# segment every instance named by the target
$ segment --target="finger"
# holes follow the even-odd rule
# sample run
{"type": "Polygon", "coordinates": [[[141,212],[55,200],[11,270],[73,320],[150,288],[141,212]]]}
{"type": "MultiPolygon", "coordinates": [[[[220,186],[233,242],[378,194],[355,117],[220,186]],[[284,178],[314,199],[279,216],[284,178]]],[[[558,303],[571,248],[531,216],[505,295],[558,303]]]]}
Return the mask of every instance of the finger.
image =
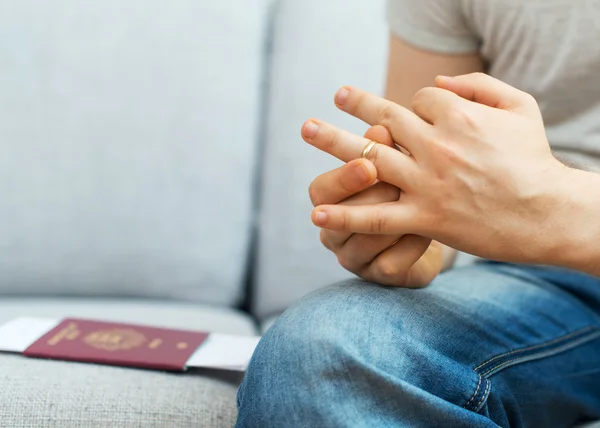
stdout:
{"type": "Polygon", "coordinates": [[[342,201],[340,204],[350,206],[369,205],[373,205],[381,203],[392,202],[400,200],[401,190],[397,187],[384,182],[378,182],[367,189],[342,201]]]}
{"type": "Polygon", "coordinates": [[[317,177],[309,186],[309,196],[314,207],[323,204],[336,204],[366,189],[374,183],[377,177],[377,171],[373,163],[365,159],[356,159],[336,169],[327,172],[317,177]]]}
{"type": "Polygon", "coordinates": [[[364,137],[369,140],[374,141],[395,148],[399,149],[404,154],[410,156],[410,152],[404,147],[399,144],[395,143],[389,130],[381,125],[376,125],[369,128],[364,137]]]}
{"type": "MultiPolygon", "coordinates": [[[[396,187],[383,182],[379,182],[365,190],[344,200],[342,204],[352,205],[369,204],[398,200],[400,195],[400,190],[396,187]]],[[[345,232],[330,231],[326,229],[321,229],[321,241],[324,246],[332,251],[337,252],[354,234],[345,232]]],[[[366,139],[378,142],[394,148],[394,142],[388,129],[381,125],[376,125],[369,128],[364,135],[366,139]]],[[[364,161],[372,166],[371,162],[365,159],[364,161]]],[[[315,200],[313,204],[318,205],[315,200]]]]}
{"type": "Polygon", "coordinates": [[[373,205],[350,206],[338,205],[324,205],[313,209],[312,220],[316,226],[332,230],[371,234],[395,234],[399,235],[412,234],[426,235],[421,232],[421,221],[414,206],[407,203],[392,202],[373,205]]]}
{"type": "Polygon", "coordinates": [[[535,101],[530,95],[484,73],[473,73],[454,77],[440,76],[436,77],[436,85],[440,88],[450,91],[467,100],[495,108],[513,111],[529,112],[535,101]]]}
{"type": "Polygon", "coordinates": [[[398,242],[381,253],[374,259],[362,273],[361,276],[368,280],[382,285],[393,286],[402,286],[410,288],[420,288],[428,284],[430,281],[422,281],[422,278],[411,272],[413,267],[425,253],[430,246],[431,240],[417,235],[405,235],[398,242]],[[419,278],[415,281],[411,276],[419,278]]]}
{"type": "Polygon", "coordinates": [[[464,107],[468,102],[452,92],[444,89],[431,87],[421,88],[413,97],[412,102],[412,109],[418,116],[429,123],[434,124],[449,118],[449,114],[454,112],[464,107]]]}
{"type": "Polygon", "coordinates": [[[387,128],[381,125],[376,125],[370,127],[366,132],[364,136],[367,140],[375,141],[382,144],[389,146],[393,148],[395,145],[394,141],[390,132],[387,128]]]}
{"type": "MultiPolygon", "coordinates": [[[[305,141],[321,150],[330,154],[343,161],[347,162],[361,157],[363,151],[370,141],[327,123],[313,119],[306,122],[302,130],[302,135],[305,141]]],[[[415,161],[408,156],[397,150],[382,144],[377,144],[370,150],[368,159],[374,164],[377,170],[378,179],[389,183],[401,188],[409,188],[410,177],[416,175],[417,169],[415,161]]]]}
{"type": "MultiPolygon", "coordinates": [[[[396,187],[383,182],[380,182],[340,203],[343,205],[353,206],[362,205],[371,205],[388,202],[397,201],[400,199],[400,190],[396,187]]],[[[345,245],[352,235],[352,232],[342,231],[336,231],[325,229],[321,229],[321,241],[325,247],[336,253],[341,247],[345,245]]]]}
{"type": "Polygon", "coordinates": [[[379,235],[353,234],[346,242],[335,251],[340,265],[350,271],[361,275],[372,261],[380,254],[398,242],[401,237],[397,235],[379,235]]]}
{"type": "Polygon", "coordinates": [[[393,102],[353,87],[343,87],[337,92],[335,100],[337,107],[346,112],[371,125],[382,125],[389,129],[395,142],[417,156],[422,145],[426,143],[432,131],[431,126],[409,110],[393,102]]]}

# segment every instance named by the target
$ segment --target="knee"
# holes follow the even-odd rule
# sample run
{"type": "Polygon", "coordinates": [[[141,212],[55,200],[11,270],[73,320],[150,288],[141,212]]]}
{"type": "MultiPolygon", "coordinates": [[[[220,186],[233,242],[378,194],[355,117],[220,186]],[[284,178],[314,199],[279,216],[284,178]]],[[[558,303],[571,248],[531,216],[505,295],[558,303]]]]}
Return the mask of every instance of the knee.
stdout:
{"type": "Polygon", "coordinates": [[[397,315],[408,310],[412,312],[419,309],[396,295],[403,294],[401,290],[390,290],[360,281],[349,281],[323,289],[309,295],[286,311],[263,337],[254,356],[252,369],[277,364],[283,370],[277,374],[284,376],[313,376],[327,367],[329,369],[348,355],[363,354],[374,341],[388,341],[390,335],[397,335],[401,329],[397,315]],[[390,296],[396,294],[393,303],[390,296]]]}
{"type": "Polygon", "coordinates": [[[355,314],[358,309],[355,302],[348,301],[357,292],[354,285],[340,284],[312,293],[287,310],[263,336],[255,351],[238,394],[239,426],[276,426],[275,420],[286,420],[288,426],[301,426],[301,421],[294,425],[294,418],[298,418],[312,406],[315,399],[314,388],[324,386],[317,383],[326,371],[335,371],[352,342],[357,341],[354,335],[361,334],[355,314]]]}
{"type": "Polygon", "coordinates": [[[422,310],[421,298],[411,290],[388,289],[356,281],[352,281],[333,286],[311,294],[285,312],[263,337],[255,352],[238,395],[240,421],[246,421],[247,426],[270,426],[270,422],[276,420],[286,420],[293,426],[293,418],[300,418],[308,411],[319,412],[321,398],[328,393],[328,388],[337,388],[340,383],[352,382],[364,375],[373,381],[373,369],[381,373],[394,371],[396,377],[409,376],[417,353],[427,352],[422,345],[423,331],[431,328],[422,323],[414,322],[419,317],[428,317],[422,310]]]}

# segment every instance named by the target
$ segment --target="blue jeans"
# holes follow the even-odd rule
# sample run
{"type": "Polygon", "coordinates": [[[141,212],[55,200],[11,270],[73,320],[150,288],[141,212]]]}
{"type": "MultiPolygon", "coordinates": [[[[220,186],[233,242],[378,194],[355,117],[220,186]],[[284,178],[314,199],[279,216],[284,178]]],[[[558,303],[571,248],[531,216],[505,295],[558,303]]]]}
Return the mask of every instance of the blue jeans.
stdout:
{"type": "Polygon", "coordinates": [[[418,290],[381,287],[358,280],[348,281],[313,293],[288,310],[264,336],[257,348],[238,394],[238,427],[570,427],[577,423],[600,418],[600,279],[563,269],[485,262],[441,274],[429,288],[418,290]]]}

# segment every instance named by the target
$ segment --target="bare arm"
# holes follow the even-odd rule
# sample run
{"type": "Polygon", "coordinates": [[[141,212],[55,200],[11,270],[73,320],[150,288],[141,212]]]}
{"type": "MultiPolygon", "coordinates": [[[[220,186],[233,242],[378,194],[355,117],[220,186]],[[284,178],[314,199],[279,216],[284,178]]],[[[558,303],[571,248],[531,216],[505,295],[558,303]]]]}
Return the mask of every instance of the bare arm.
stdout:
{"type": "Polygon", "coordinates": [[[600,197],[596,189],[600,189],[600,174],[565,167],[564,179],[557,181],[554,197],[554,208],[547,215],[542,224],[550,225],[546,230],[540,230],[539,234],[540,238],[535,248],[539,248],[539,258],[533,262],[541,264],[562,266],[600,277],[600,248],[598,244],[600,235],[600,197]]]}
{"type": "MultiPolygon", "coordinates": [[[[413,95],[421,88],[433,85],[435,77],[439,75],[453,76],[475,72],[483,71],[484,65],[480,55],[476,53],[471,54],[451,55],[426,51],[412,47],[395,36],[391,36],[386,89],[386,98],[407,108],[411,109],[413,95]]],[[[452,266],[456,257],[456,251],[444,245],[444,270],[452,266]]]]}

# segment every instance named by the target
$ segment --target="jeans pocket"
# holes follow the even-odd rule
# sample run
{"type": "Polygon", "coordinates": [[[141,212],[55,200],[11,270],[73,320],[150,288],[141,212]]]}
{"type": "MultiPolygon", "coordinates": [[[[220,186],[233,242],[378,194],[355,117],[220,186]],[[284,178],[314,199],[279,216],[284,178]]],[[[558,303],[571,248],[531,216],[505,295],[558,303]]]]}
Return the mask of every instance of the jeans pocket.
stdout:
{"type": "Polygon", "coordinates": [[[475,373],[479,376],[478,385],[473,395],[464,407],[465,408],[476,412],[480,410],[486,400],[491,388],[490,377],[506,368],[527,362],[541,359],[559,354],[594,340],[600,338],[600,327],[596,326],[588,326],[550,341],[532,346],[511,351],[494,357],[474,368],[475,373]]]}

